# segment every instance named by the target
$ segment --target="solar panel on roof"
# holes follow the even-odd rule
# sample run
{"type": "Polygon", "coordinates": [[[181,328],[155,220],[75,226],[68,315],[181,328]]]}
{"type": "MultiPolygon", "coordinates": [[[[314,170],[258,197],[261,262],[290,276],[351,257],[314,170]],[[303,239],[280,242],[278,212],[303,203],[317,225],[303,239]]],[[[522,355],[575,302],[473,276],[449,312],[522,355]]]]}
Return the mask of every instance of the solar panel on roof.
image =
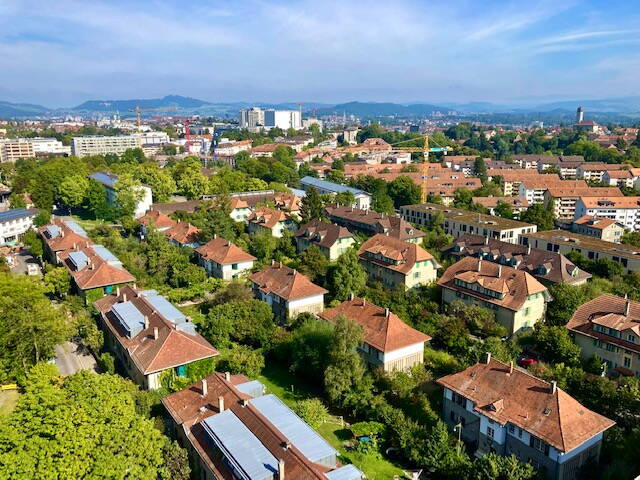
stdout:
{"type": "Polygon", "coordinates": [[[77,234],[85,237],[89,237],[88,236],[85,230],[78,224],[75,221],[71,220],[66,220],[65,223],[67,227],[77,234]]]}
{"type": "Polygon", "coordinates": [[[86,267],[89,261],[88,257],[84,252],[80,251],[74,251],[69,254],[69,258],[73,264],[76,270],[81,270],[86,267]]]}
{"type": "Polygon", "coordinates": [[[277,428],[288,438],[291,443],[295,446],[311,461],[325,465],[331,466],[335,466],[337,453],[324,439],[282,402],[279,398],[272,394],[268,394],[250,400],[250,403],[255,407],[277,428]]]}
{"type": "Polygon", "coordinates": [[[206,432],[222,452],[226,459],[231,464],[248,479],[254,480],[272,480],[277,471],[278,461],[260,441],[240,420],[231,410],[226,410],[216,415],[208,418],[202,422],[206,432]]]}
{"type": "Polygon", "coordinates": [[[264,394],[265,388],[263,384],[256,380],[246,382],[235,386],[240,392],[244,393],[253,397],[257,397],[264,394]]]}
{"type": "Polygon", "coordinates": [[[179,310],[168,301],[165,297],[155,294],[157,295],[149,295],[145,296],[145,297],[155,310],[166,319],[174,323],[181,323],[186,321],[186,316],[179,310]]]}
{"type": "Polygon", "coordinates": [[[58,226],[54,225],[50,225],[45,228],[45,230],[49,238],[56,238],[60,233],[60,229],[58,226]]]}
{"type": "Polygon", "coordinates": [[[109,188],[114,189],[115,187],[115,183],[117,180],[117,176],[112,176],[104,172],[98,172],[88,176],[109,188]]]}
{"type": "Polygon", "coordinates": [[[91,247],[97,255],[105,261],[110,263],[121,264],[121,263],[117,257],[105,247],[102,245],[94,245],[91,247]]]}
{"type": "Polygon", "coordinates": [[[325,474],[329,480],[358,480],[364,477],[363,473],[356,467],[352,464],[349,464],[342,467],[332,471],[325,474]]]}
{"type": "Polygon", "coordinates": [[[35,216],[37,214],[37,210],[33,209],[19,208],[21,209],[16,209],[0,212],[0,223],[2,223],[17,219],[31,216],[35,216]]]}
{"type": "Polygon", "coordinates": [[[113,305],[112,310],[125,331],[128,337],[132,338],[139,334],[144,329],[144,315],[136,308],[132,302],[128,301],[127,302],[117,303],[113,305]]]}
{"type": "Polygon", "coordinates": [[[362,190],[350,187],[327,181],[308,176],[306,176],[301,179],[301,184],[310,185],[321,189],[338,193],[345,192],[351,192],[356,195],[363,193],[368,193],[362,190]]]}

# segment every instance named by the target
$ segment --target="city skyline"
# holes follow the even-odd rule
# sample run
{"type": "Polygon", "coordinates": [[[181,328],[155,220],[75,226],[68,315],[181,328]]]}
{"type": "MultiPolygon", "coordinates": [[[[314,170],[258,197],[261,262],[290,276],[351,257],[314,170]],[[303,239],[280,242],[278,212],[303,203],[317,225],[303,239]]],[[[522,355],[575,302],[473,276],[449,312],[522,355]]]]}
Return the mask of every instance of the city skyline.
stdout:
{"type": "Polygon", "coordinates": [[[73,106],[89,99],[152,98],[174,93],[215,102],[252,101],[282,102],[299,100],[332,103],[352,100],[432,103],[482,101],[513,103],[539,98],[540,102],[568,98],[601,98],[634,95],[640,68],[638,24],[640,7],[623,2],[568,1],[561,6],[549,1],[528,2],[490,1],[480,7],[470,1],[431,4],[415,1],[368,4],[366,9],[354,2],[280,2],[240,1],[230,5],[212,7],[205,2],[194,2],[185,8],[170,2],[158,1],[141,5],[118,1],[77,2],[69,0],[53,3],[36,0],[0,4],[0,51],[5,61],[5,74],[0,90],[0,100],[38,103],[53,107],[73,106]]]}

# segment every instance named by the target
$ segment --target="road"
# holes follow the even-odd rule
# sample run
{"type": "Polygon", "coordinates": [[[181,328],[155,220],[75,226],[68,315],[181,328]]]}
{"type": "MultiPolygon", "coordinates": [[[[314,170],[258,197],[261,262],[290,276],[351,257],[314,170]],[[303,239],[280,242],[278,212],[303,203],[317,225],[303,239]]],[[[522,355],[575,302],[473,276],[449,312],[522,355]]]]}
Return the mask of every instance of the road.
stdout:
{"type": "Polygon", "coordinates": [[[78,351],[78,346],[74,343],[70,342],[66,342],[55,347],[55,351],[56,355],[55,359],[55,363],[62,375],[70,375],[75,373],[79,370],[90,370],[96,372],[96,362],[94,357],[90,354],[78,351]]]}

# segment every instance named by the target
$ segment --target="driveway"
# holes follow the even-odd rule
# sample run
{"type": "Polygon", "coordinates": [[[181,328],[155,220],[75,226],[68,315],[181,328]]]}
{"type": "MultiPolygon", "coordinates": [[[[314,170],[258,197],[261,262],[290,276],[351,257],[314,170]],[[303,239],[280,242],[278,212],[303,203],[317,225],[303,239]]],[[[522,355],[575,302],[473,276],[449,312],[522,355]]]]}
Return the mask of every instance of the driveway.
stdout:
{"type": "Polygon", "coordinates": [[[55,359],[55,363],[59,371],[63,375],[71,375],[80,370],[89,370],[97,373],[95,358],[90,354],[79,350],[78,345],[72,342],[66,342],[56,346],[55,351],[56,355],[55,359]]]}

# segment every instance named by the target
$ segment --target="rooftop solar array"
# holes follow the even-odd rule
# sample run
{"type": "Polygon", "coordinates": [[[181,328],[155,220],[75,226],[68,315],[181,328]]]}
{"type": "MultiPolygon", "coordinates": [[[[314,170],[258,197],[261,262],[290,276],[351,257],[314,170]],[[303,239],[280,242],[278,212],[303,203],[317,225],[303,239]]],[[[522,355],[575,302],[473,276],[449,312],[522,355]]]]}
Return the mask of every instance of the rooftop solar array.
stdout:
{"type": "Polygon", "coordinates": [[[88,235],[84,229],[76,222],[72,220],[66,220],[65,223],[69,229],[70,229],[77,234],[86,237],[88,237],[88,235]]]}
{"type": "Polygon", "coordinates": [[[329,480],[359,480],[363,478],[363,473],[357,468],[353,464],[349,464],[342,467],[332,471],[325,474],[329,480]]]}
{"type": "Polygon", "coordinates": [[[147,301],[153,308],[155,310],[166,319],[174,323],[181,323],[186,321],[186,316],[164,297],[155,293],[155,295],[144,295],[147,301]]]}
{"type": "Polygon", "coordinates": [[[209,436],[222,452],[228,461],[233,465],[234,469],[240,473],[248,480],[272,480],[277,472],[278,461],[269,451],[239,419],[231,410],[226,410],[216,415],[208,418],[203,421],[204,428],[209,436]]]}
{"type": "Polygon", "coordinates": [[[60,229],[58,226],[54,225],[48,225],[45,229],[46,233],[49,238],[56,238],[60,233],[60,229]]]}
{"type": "Polygon", "coordinates": [[[117,176],[112,176],[104,172],[97,172],[89,176],[90,178],[95,180],[109,188],[114,189],[115,187],[115,183],[117,180],[117,176]]]}
{"type": "Polygon", "coordinates": [[[196,335],[196,326],[194,323],[185,321],[181,323],[177,324],[176,329],[177,330],[188,334],[193,336],[196,335]]]}
{"type": "Polygon", "coordinates": [[[244,393],[253,397],[257,397],[264,394],[265,388],[263,384],[256,380],[246,382],[235,386],[240,392],[244,393]]]}
{"type": "Polygon", "coordinates": [[[81,270],[86,267],[89,261],[88,257],[84,252],[80,251],[74,251],[69,254],[69,258],[73,264],[76,270],[81,270]]]}
{"type": "Polygon", "coordinates": [[[93,245],[91,247],[98,256],[105,261],[112,264],[118,264],[120,267],[122,264],[118,258],[105,247],[102,245],[93,245]]]}
{"type": "Polygon", "coordinates": [[[133,338],[139,334],[144,328],[144,315],[136,308],[132,302],[128,301],[127,302],[117,303],[113,305],[112,310],[126,332],[129,338],[133,338]]]}
{"type": "Polygon", "coordinates": [[[316,187],[321,189],[330,191],[338,193],[349,192],[353,193],[355,195],[364,193],[368,193],[362,190],[350,187],[327,181],[308,176],[306,176],[301,179],[301,184],[304,184],[316,187]]]}
{"type": "Polygon", "coordinates": [[[282,402],[279,398],[272,394],[268,394],[250,400],[250,403],[254,406],[278,429],[287,437],[292,444],[296,447],[311,461],[325,465],[331,466],[335,466],[337,453],[324,439],[282,402]]]}
{"type": "Polygon", "coordinates": [[[306,197],[306,192],[303,190],[302,189],[290,188],[291,192],[298,197],[302,198],[306,197]]]}
{"type": "Polygon", "coordinates": [[[2,223],[21,218],[37,215],[38,211],[34,209],[18,208],[20,209],[16,209],[0,212],[0,223],[2,223]]]}

